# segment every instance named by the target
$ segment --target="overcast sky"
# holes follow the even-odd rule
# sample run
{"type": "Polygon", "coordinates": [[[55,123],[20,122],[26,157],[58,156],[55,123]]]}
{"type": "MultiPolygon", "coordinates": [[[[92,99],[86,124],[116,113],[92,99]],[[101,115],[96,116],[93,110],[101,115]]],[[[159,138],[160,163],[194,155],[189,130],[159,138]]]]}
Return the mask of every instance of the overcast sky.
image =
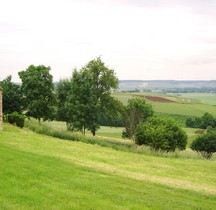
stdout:
{"type": "Polygon", "coordinates": [[[14,81],[19,81],[18,72],[26,69],[30,64],[51,66],[51,73],[54,77],[54,81],[70,77],[73,69],[82,67],[89,61],[100,56],[107,66],[114,69],[119,79],[160,80],[216,80],[216,0],[0,0],[0,80],[11,74],[14,81]]]}

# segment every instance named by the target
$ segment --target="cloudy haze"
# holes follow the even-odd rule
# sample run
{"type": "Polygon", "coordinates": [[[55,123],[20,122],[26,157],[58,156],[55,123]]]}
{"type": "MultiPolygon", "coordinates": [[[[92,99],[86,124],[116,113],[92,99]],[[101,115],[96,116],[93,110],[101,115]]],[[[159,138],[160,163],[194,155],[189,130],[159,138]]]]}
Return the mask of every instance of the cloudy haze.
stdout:
{"type": "Polygon", "coordinates": [[[114,69],[119,79],[128,79],[151,80],[161,79],[190,80],[216,80],[216,0],[210,0],[142,0],[69,0],[0,0],[0,80],[11,74],[14,81],[19,81],[17,73],[32,64],[51,66],[51,72],[56,82],[61,78],[70,77],[74,67],[79,68],[100,55],[107,66],[114,69]]]}

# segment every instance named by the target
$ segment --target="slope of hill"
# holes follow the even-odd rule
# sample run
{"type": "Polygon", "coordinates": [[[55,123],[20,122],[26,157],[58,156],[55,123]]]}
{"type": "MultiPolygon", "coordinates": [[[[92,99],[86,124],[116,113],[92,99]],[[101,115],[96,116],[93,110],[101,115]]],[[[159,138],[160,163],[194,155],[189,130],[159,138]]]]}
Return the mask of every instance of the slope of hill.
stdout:
{"type": "Polygon", "coordinates": [[[213,209],[216,205],[216,166],[215,161],[210,161],[195,159],[165,158],[148,155],[143,155],[118,151],[108,148],[76,142],[64,141],[33,133],[25,129],[23,130],[17,128],[10,125],[4,125],[4,131],[0,132],[0,209],[93,209],[213,209]]]}

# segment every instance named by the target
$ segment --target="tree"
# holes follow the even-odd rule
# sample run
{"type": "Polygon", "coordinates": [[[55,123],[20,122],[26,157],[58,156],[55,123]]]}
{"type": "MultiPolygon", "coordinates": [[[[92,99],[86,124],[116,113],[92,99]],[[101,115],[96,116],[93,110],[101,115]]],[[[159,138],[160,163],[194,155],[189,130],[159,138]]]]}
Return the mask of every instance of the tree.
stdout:
{"type": "Polygon", "coordinates": [[[125,131],[123,131],[123,137],[133,138],[134,135],[137,127],[139,123],[145,122],[149,116],[150,117],[153,116],[153,109],[151,105],[147,103],[146,102],[144,99],[138,98],[133,98],[128,100],[128,104],[126,108],[123,121],[124,121],[125,127],[125,131]]]}
{"type": "Polygon", "coordinates": [[[84,134],[86,129],[90,130],[94,137],[96,132],[100,125],[100,116],[103,114],[107,114],[108,107],[111,101],[111,91],[118,88],[118,80],[115,75],[114,70],[110,69],[102,62],[100,57],[91,61],[86,65],[79,71],[74,71],[72,79],[72,91],[70,95],[67,107],[70,110],[69,113],[70,118],[73,122],[74,129],[82,130],[84,134]]]}
{"type": "Polygon", "coordinates": [[[190,147],[191,147],[191,149],[201,154],[204,158],[209,159],[212,157],[213,153],[215,153],[216,151],[216,131],[211,131],[203,135],[197,137],[192,143],[190,147]]]}
{"type": "Polygon", "coordinates": [[[215,121],[214,117],[210,114],[209,113],[205,113],[201,118],[202,122],[201,124],[201,128],[205,129],[209,126],[214,127],[215,121]]]}
{"type": "Polygon", "coordinates": [[[214,116],[208,113],[206,113],[201,117],[197,117],[193,120],[191,117],[186,120],[186,125],[187,127],[200,128],[205,129],[209,126],[214,127],[212,128],[216,127],[216,119],[213,117],[214,116]]]}
{"type": "Polygon", "coordinates": [[[37,66],[31,65],[24,71],[22,71],[18,73],[20,78],[22,81],[22,87],[21,87],[23,95],[24,95],[27,107],[27,116],[30,116],[36,118],[40,122],[41,119],[46,120],[52,118],[53,111],[54,97],[54,91],[53,78],[51,74],[50,73],[50,67],[46,67],[42,65],[37,66]]]}
{"type": "Polygon", "coordinates": [[[66,122],[67,128],[67,130],[71,130],[72,128],[72,126],[69,115],[68,114],[67,104],[68,98],[70,94],[71,91],[72,93],[72,87],[71,80],[67,79],[63,79],[65,80],[60,80],[60,81],[57,86],[56,92],[57,108],[56,118],[57,120],[66,122]]]}
{"type": "Polygon", "coordinates": [[[76,130],[81,131],[84,135],[86,129],[91,129],[91,127],[94,123],[94,119],[97,113],[95,102],[96,100],[92,87],[91,76],[90,78],[89,72],[86,72],[82,70],[79,72],[76,70],[74,70],[73,75],[71,82],[71,88],[68,97],[66,105],[67,113],[68,113],[69,121],[71,125],[71,130],[76,130]]]}
{"type": "Polygon", "coordinates": [[[139,145],[146,145],[154,149],[155,150],[160,150],[168,152],[171,151],[175,151],[176,149],[183,150],[186,148],[187,140],[187,136],[185,132],[181,129],[177,123],[177,122],[172,119],[165,119],[157,117],[151,117],[145,122],[138,125],[135,135],[135,143],[139,145]]]}
{"type": "Polygon", "coordinates": [[[3,89],[3,113],[6,114],[12,113],[15,112],[21,113],[23,110],[24,106],[23,101],[23,97],[21,91],[21,86],[12,82],[12,76],[10,75],[0,82],[0,85],[3,89]]]}
{"type": "Polygon", "coordinates": [[[92,92],[94,96],[94,105],[92,106],[93,110],[92,124],[87,128],[92,132],[93,136],[95,135],[97,129],[99,128],[100,124],[100,117],[102,113],[106,114],[108,109],[108,105],[107,101],[111,101],[111,91],[112,91],[118,88],[118,78],[117,78],[113,69],[109,69],[102,61],[100,57],[99,57],[94,60],[92,60],[85,66],[84,66],[82,70],[87,74],[87,72],[89,73],[91,80],[90,79],[92,92]]]}
{"type": "Polygon", "coordinates": [[[105,112],[100,115],[100,124],[106,126],[122,127],[123,125],[123,117],[125,109],[125,107],[122,102],[121,102],[117,99],[112,97],[108,97],[106,101],[103,102],[105,103],[107,108],[105,112]]]}

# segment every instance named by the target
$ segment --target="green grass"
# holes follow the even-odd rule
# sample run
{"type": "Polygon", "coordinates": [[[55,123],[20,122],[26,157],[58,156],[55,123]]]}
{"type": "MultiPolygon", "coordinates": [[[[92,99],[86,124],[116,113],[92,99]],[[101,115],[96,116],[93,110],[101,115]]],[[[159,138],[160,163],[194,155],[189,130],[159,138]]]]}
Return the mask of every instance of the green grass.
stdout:
{"type": "Polygon", "coordinates": [[[203,104],[188,104],[170,103],[159,103],[153,102],[155,103],[152,103],[154,109],[156,113],[174,114],[174,115],[176,114],[185,116],[195,116],[200,117],[205,113],[207,112],[211,114],[216,117],[216,107],[211,105],[203,104]]]}
{"type": "Polygon", "coordinates": [[[26,129],[22,130],[13,126],[5,124],[4,129],[0,134],[0,209],[23,209],[130,209],[214,209],[216,205],[216,166],[215,161],[211,161],[191,159],[180,159],[159,157],[118,151],[96,145],[85,144],[80,142],[64,141],[46,136],[33,133],[26,129]]]}
{"type": "Polygon", "coordinates": [[[186,116],[194,116],[199,117],[203,115],[203,114],[207,112],[211,114],[216,117],[216,107],[212,105],[216,103],[216,98],[215,94],[186,94],[188,95],[183,94],[180,96],[176,96],[162,94],[144,93],[113,93],[113,96],[120,100],[122,102],[126,105],[128,100],[129,99],[137,95],[152,95],[164,97],[177,101],[177,103],[164,103],[147,101],[153,105],[153,107],[154,111],[159,114],[179,115],[186,116]],[[186,100],[190,100],[189,102],[186,100]]]}
{"type": "MultiPolygon", "coordinates": [[[[116,136],[121,136],[122,128],[115,128],[102,126],[97,133],[97,136],[93,137],[89,132],[85,136],[80,133],[69,132],[65,130],[65,123],[61,122],[53,121],[46,121],[39,124],[37,120],[31,119],[32,120],[26,121],[25,126],[36,133],[43,134],[53,137],[59,138],[64,140],[68,140],[77,141],[90,144],[96,144],[101,146],[106,147],[112,148],[116,150],[149,155],[153,155],[163,157],[184,158],[202,159],[202,157],[197,153],[189,149],[188,149],[191,143],[197,135],[195,132],[198,129],[183,128],[188,135],[188,140],[187,149],[183,151],[178,151],[166,153],[158,151],[154,151],[149,148],[144,146],[140,146],[136,145],[133,141],[128,139],[116,138],[116,136]],[[113,128],[115,132],[113,135],[113,128]]],[[[216,161],[216,154],[211,158],[216,161]]]]}
{"type": "MultiPolygon", "coordinates": [[[[96,132],[97,136],[115,138],[121,138],[122,134],[122,131],[125,129],[121,127],[113,127],[101,126],[99,130],[96,132]]],[[[66,130],[66,124],[65,122],[53,121],[44,121],[46,122],[42,122],[42,124],[52,129],[53,129],[65,132],[64,131],[66,130]]],[[[86,134],[90,136],[91,136],[91,133],[88,131],[86,131],[86,134]]]]}
{"type": "Polygon", "coordinates": [[[202,103],[213,105],[216,105],[216,94],[214,93],[184,93],[186,94],[181,94],[181,98],[182,97],[190,99],[194,99],[198,100],[202,103]]]}

